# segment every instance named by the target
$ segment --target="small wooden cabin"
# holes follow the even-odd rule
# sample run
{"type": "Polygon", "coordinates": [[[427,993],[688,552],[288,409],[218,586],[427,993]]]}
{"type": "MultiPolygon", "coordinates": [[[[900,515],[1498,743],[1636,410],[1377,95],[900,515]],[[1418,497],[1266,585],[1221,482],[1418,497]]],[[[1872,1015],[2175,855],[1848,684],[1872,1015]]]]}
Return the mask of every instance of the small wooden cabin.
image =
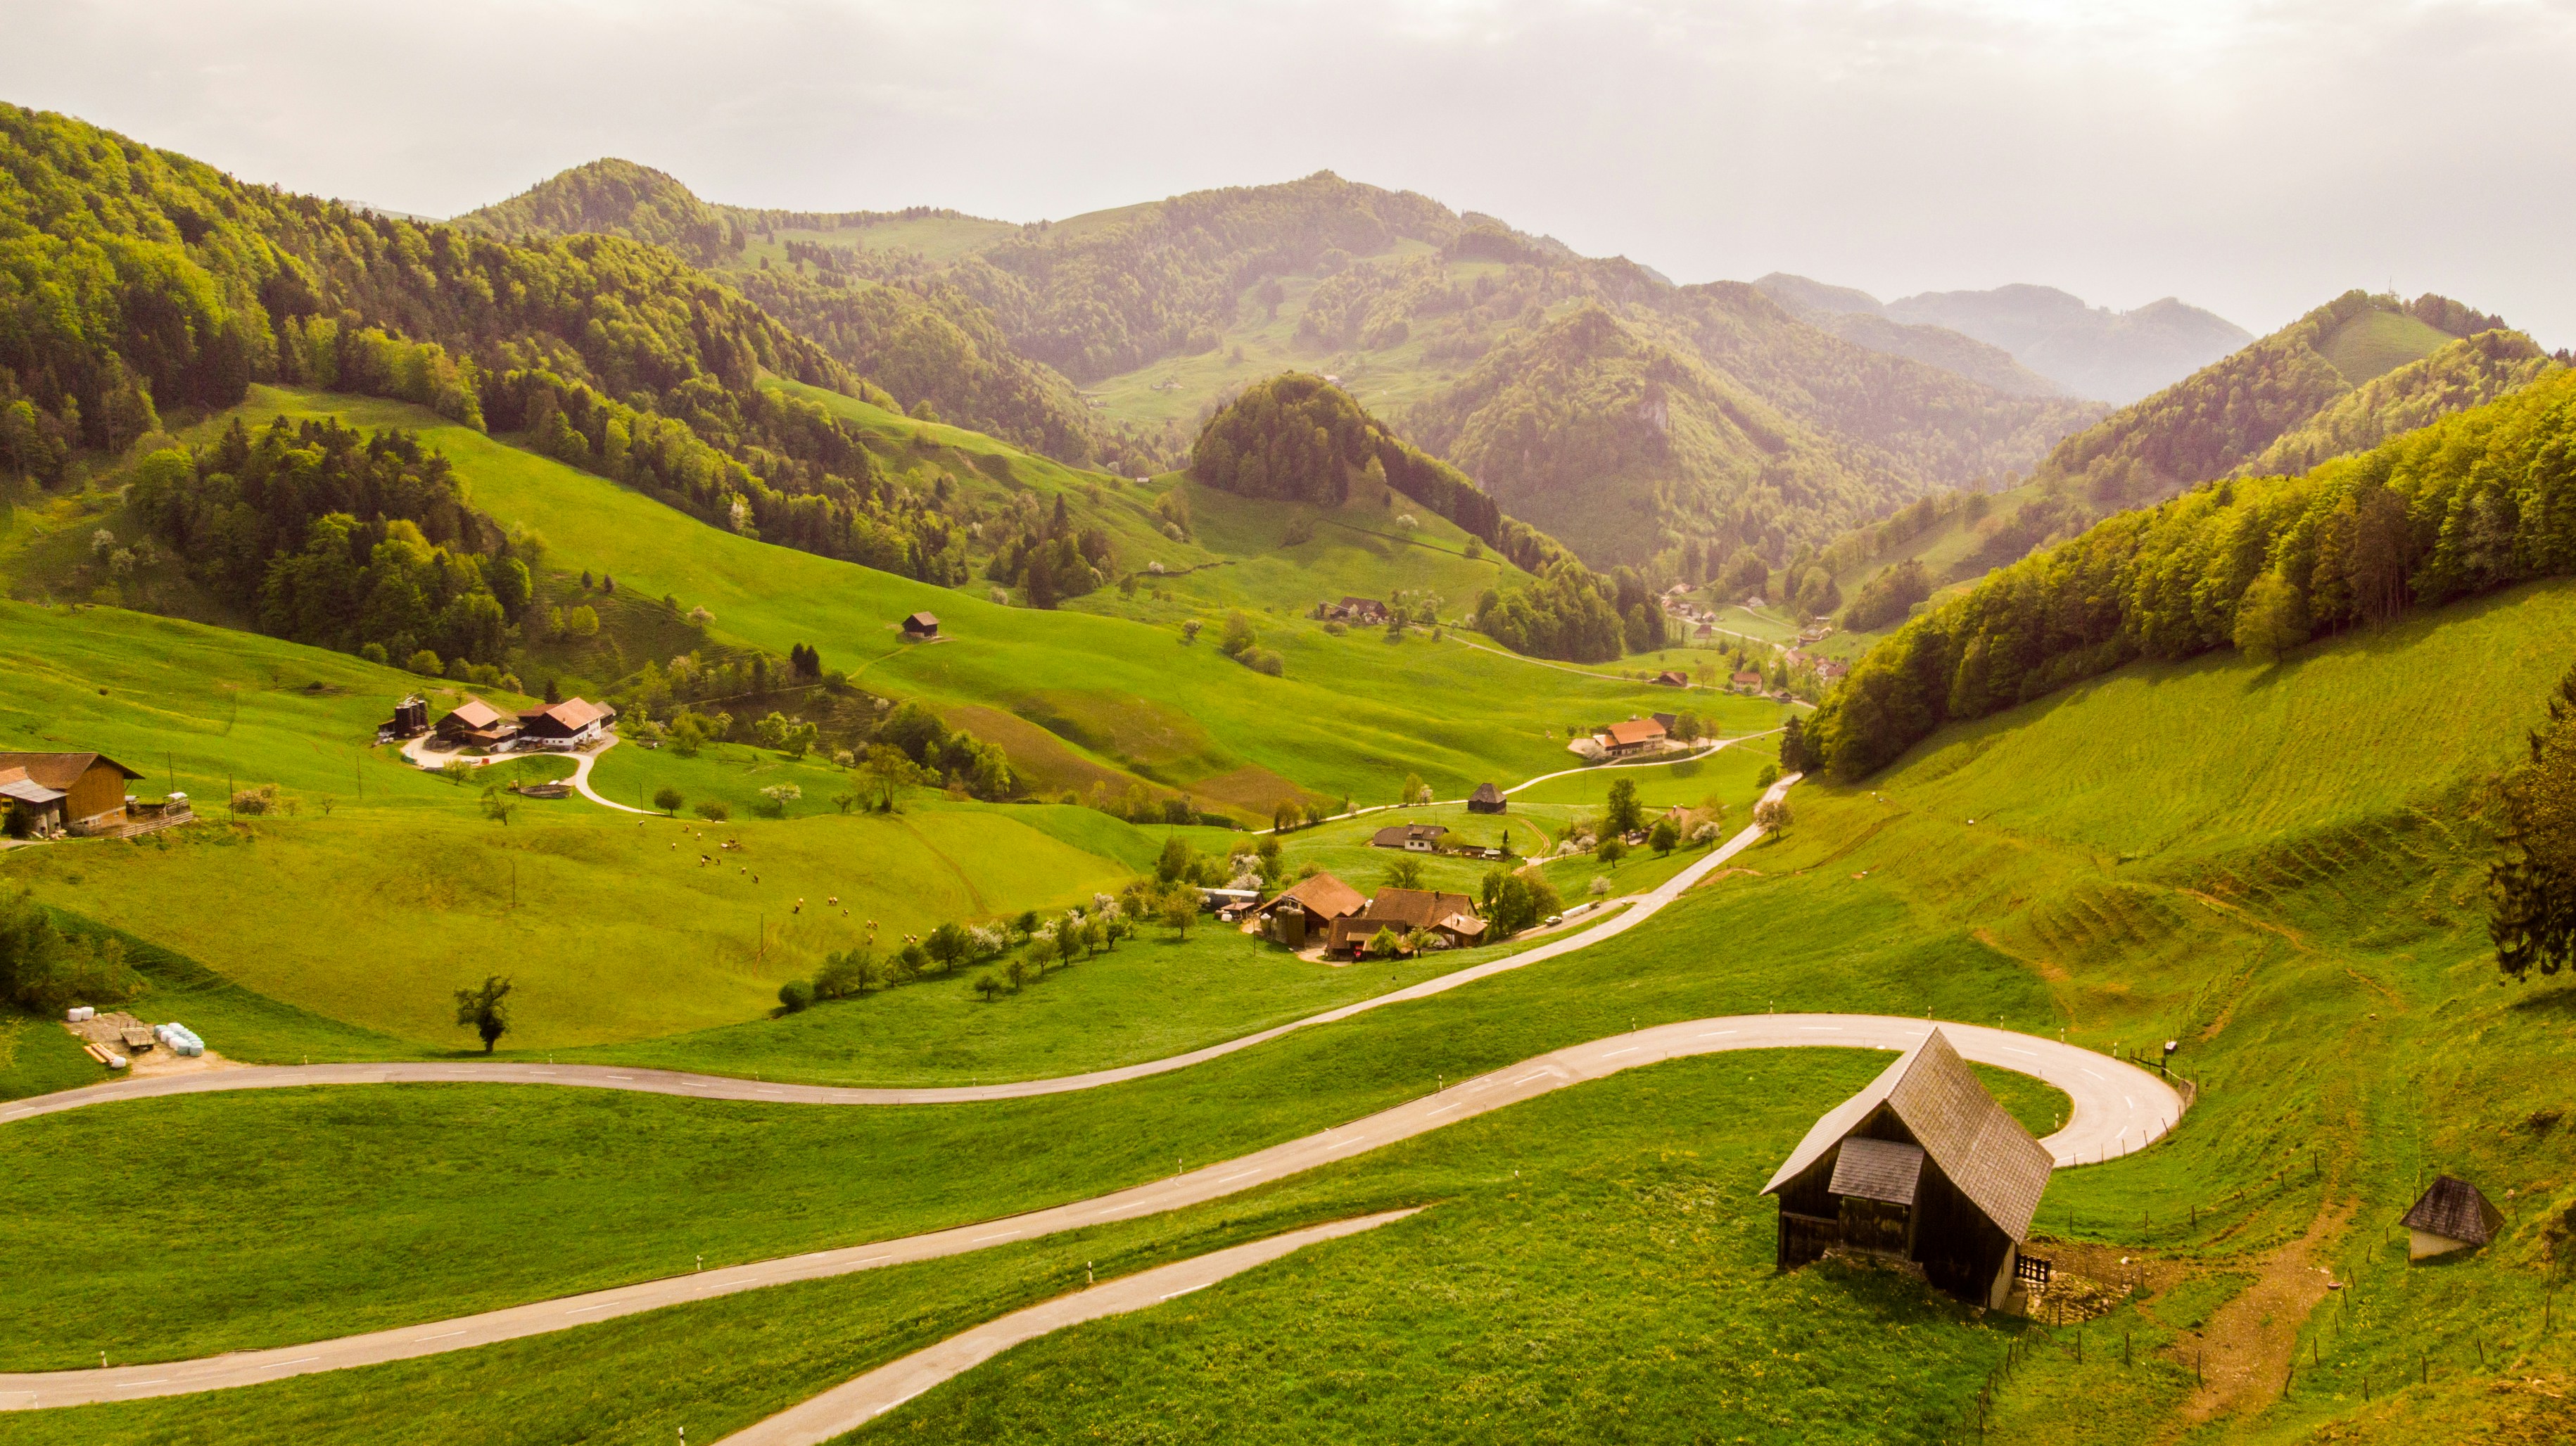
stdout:
{"type": "Polygon", "coordinates": [[[1479,785],[1470,796],[1467,806],[1470,812],[1482,814],[1503,814],[1508,805],[1505,795],[1491,781],[1479,785]]]}
{"type": "Polygon", "coordinates": [[[2411,1261],[2487,1245],[2505,1224],[2503,1214],[2474,1185],[2447,1174],[2440,1176],[2399,1222],[2410,1230],[2409,1255],[2411,1261]]]}
{"type": "Polygon", "coordinates": [[[940,623],[935,615],[926,611],[910,614],[902,621],[901,628],[903,635],[908,638],[923,639],[935,638],[939,635],[940,623]]]}
{"type": "Polygon", "coordinates": [[[1812,1128],[1763,1190],[1779,1197],[1777,1264],[1788,1270],[1836,1249],[1877,1254],[1917,1263],[1930,1283],[1974,1304],[1999,1308],[2011,1293],[2023,1243],[2054,1164],[2052,1157],[1983,1087],[1937,1028],[1863,1090],[1828,1113],[1812,1128]]]}
{"type": "Polygon", "coordinates": [[[7,831],[17,836],[86,835],[113,832],[127,823],[127,782],[143,775],[96,752],[54,753],[0,752],[0,800],[5,800],[7,831]]]}

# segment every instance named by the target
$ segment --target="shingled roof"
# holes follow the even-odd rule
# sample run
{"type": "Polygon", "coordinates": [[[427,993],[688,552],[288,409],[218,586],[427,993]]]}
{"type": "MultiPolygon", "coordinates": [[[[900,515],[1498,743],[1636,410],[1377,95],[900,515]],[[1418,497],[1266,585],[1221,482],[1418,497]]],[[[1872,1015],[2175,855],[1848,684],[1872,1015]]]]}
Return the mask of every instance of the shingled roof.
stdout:
{"type": "Polygon", "coordinates": [[[2441,1175],[2400,1221],[2407,1228],[2483,1247],[2505,1223],[2503,1215],[2478,1189],[2464,1181],[2446,1174],[2441,1175]]]}
{"type": "Polygon", "coordinates": [[[96,763],[103,763],[129,779],[141,778],[141,774],[95,752],[0,752],[0,770],[23,769],[25,777],[48,789],[67,790],[96,763]]]}
{"type": "Polygon", "coordinates": [[[1844,1143],[1880,1106],[1887,1106],[1943,1175],[2016,1243],[2025,1239],[2053,1166],[2053,1158],[1987,1091],[1937,1028],[1866,1087],[1818,1120],[1763,1190],[1767,1195],[1787,1184],[1838,1143],[1844,1143]]]}
{"type": "Polygon", "coordinates": [[[1293,902],[1328,921],[1357,913],[1366,906],[1367,898],[1354,888],[1330,873],[1318,873],[1293,885],[1271,900],[1265,909],[1287,902],[1293,902]]]}

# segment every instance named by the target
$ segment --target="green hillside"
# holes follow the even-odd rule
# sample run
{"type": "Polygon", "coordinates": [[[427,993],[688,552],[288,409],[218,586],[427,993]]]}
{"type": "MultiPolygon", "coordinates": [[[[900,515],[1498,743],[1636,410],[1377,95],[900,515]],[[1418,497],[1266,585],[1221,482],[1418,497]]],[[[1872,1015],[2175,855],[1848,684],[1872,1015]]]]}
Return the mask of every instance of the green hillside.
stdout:
{"type": "Polygon", "coordinates": [[[2563,462],[2576,421],[2576,374],[2556,367],[2521,389],[2300,476],[2235,480],[2203,486],[2160,508],[2115,515],[2067,543],[2010,567],[1911,623],[1871,652],[1817,714],[1813,737],[1840,777],[1859,779],[1890,762],[1945,721],[1984,717],[2135,658],[2182,658],[2229,645],[2256,659],[2274,661],[2316,636],[2383,626],[2414,606],[2432,607],[2522,580],[2576,572],[2576,553],[2556,521],[2576,481],[2563,462]]]}
{"type": "Polygon", "coordinates": [[[2426,356],[2452,342],[2456,338],[2409,314],[2374,309],[2354,316],[2335,327],[2316,343],[2319,352],[2355,387],[2426,356]]]}
{"type": "MultiPolygon", "coordinates": [[[[2497,330],[2455,340],[2443,336],[2434,350],[2378,373],[2275,440],[2261,454],[2238,466],[2236,476],[2300,474],[2331,458],[2366,451],[2389,438],[2427,425],[2449,414],[2475,407],[2533,382],[2560,365],[2522,333],[2497,330]]],[[[2374,312],[2371,317],[2421,327],[2413,317],[2391,319],[2374,312]]]]}

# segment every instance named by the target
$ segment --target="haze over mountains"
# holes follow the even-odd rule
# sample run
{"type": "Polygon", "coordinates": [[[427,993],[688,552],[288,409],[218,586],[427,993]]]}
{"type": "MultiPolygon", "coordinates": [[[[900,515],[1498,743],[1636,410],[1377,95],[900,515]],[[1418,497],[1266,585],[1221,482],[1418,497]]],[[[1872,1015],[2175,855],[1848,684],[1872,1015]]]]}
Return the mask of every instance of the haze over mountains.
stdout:
{"type": "Polygon", "coordinates": [[[1997,349],[2065,394],[2125,405],[2185,376],[2253,340],[2250,333],[2219,316],[2169,297],[2125,313],[2094,306],[2056,288],[2018,283],[1982,291],[1928,292],[1884,303],[1861,291],[1776,271],[1754,283],[1803,317],[1859,343],[1910,356],[1956,348],[1960,337],[1997,349]]]}

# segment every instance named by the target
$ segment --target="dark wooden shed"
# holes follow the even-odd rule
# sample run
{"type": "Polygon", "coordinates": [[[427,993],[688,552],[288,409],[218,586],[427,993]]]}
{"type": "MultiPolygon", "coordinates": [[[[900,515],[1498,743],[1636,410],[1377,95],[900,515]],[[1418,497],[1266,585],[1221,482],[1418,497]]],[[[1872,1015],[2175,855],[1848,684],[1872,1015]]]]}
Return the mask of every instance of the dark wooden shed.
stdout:
{"type": "Polygon", "coordinates": [[[940,624],[935,615],[926,611],[910,614],[902,621],[901,628],[904,635],[911,638],[933,638],[939,636],[940,624]]]}
{"type": "Polygon", "coordinates": [[[1479,784],[1470,797],[1467,806],[1470,812],[1482,814],[1501,814],[1506,811],[1507,803],[1505,796],[1492,782],[1479,784]]]}
{"type": "Polygon", "coordinates": [[[2048,1152],[1989,1094],[1938,1029],[1865,1088],[1819,1120],[1763,1190],[1780,1198],[1776,1263],[1790,1269],[1838,1248],[1917,1262],[1931,1284],[1979,1305],[2000,1307],[2012,1290],[2019,1252],[2054,1163],[2048,1152]]]}
{"type": "Polygon", "coordinates": [[[2409,1255],[2411,1261],[2488,1244],[2505,1223],[2502,1213],[2477,1188],[2463,1180],[2446,1174],[2440,1176],[2399,1222],[2410,1230],[2409,1255]]]}

